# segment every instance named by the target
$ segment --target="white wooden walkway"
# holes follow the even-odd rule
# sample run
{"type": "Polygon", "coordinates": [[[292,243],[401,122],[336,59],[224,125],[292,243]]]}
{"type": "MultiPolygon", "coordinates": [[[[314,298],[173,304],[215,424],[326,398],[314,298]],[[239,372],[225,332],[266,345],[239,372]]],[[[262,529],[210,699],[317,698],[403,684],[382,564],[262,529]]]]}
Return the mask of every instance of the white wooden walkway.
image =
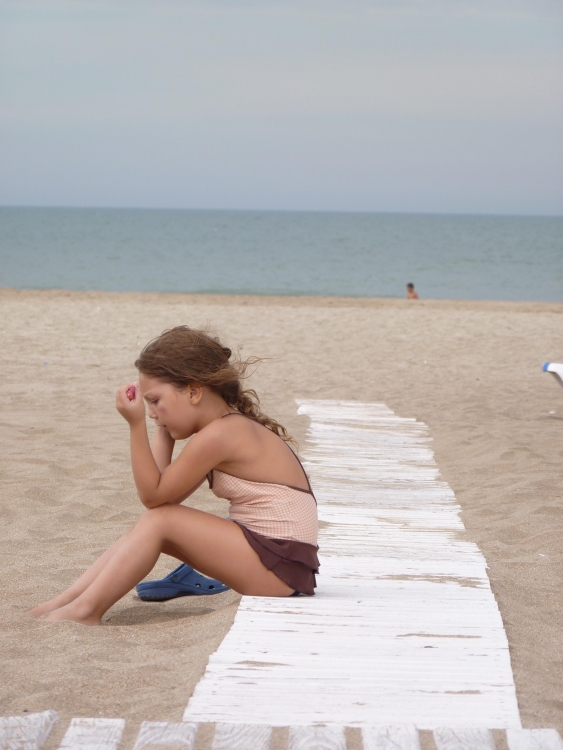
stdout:
{"type": "Polygon", "coordinates": [[[519,728],[520,722],[506,636],[486,572],[486,561],[476,546],[464,538],[459,506],[449,486],[439,478],[426,425],[394,415],[385,405],[327,401],[299,401],[299,412],[312,418],[304,458],[319,502],[321,571],[317,596],[285,600],[243,597],[234,624],[210,662],[185,711],[184,721],[262,724],[267,726],[396,724],[406,722],[424,730],[440,727],[472,727],[519,728]]]}
{"type": "MultiPolygon", "coordinates": [[[[293,726],[283,732],[264,725],[217,724],[214,729],[208,724],[152,722],[142,722],[135,741],[128,743],[127,750],[140,750],[167,747],[173,750],[252,750],[274,750],[347,750],[348,744],[346,727],[335,724],[327,726],[293,726]]],[[[123,748],[122,737],[126,722],[122,719],[76,718],[71,720],[59,746],[59,750],[117,750],[123,748]]],[[[15,717],[0,718],[0,750],[41,750],[58,718],[56,711],[45,712],[15,717]]],[[[413,725],[380,726],[367,724],[361,728],[360,742],[364,750],[420,750],[419,733],[413,725]]],[[[474,727],[469,729],[436,728],[432,734],[436,750],[496,750],[493,732],[487,729],[474,727]]],[[[509,729],[504,732],[496,731],[499,750],[507,744],[509,750],[563,750],[563,741],[555,729],[509,729]]],[[[352,739],[353,747],[358,748],[357,739],[352,739]]]]}

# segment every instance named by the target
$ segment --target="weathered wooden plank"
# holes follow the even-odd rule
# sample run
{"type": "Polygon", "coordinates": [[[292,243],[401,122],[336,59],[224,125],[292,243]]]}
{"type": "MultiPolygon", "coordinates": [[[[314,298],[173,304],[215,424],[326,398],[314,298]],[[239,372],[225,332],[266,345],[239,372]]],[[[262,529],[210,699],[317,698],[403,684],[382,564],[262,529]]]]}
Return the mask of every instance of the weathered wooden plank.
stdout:
{"type": "Polygon", "coordinates": [[[362,737],[364,750],[420,750],[420,746],[418,732],[415,725],[405,724],[389,725],[391,726],[371,725],[362,727],[362,737]]]}
{"type": "Polygon", "coordinates": [[[121,739],[125,723],[124,719],[90,718],[73,718],[64,736],[59,750],[116,750],[121,739]]]}
{"type": "Polygon", "coordinates": [[[343,726],[329,725],[331,726],[295,726],[290,728],[288,746],[289,750],[346,750],[346,746],[345,731],[343,726]]]}
{"type": "Polygon", "coordinates": [[[480,727],[462,728],[447,728],[441,727],[434,729],[433,734],[438,750],[495,750],[495,744],[491,730],[480,727]]]}
{"type": "Polygon", "coordinates": [[[521,727],[506,636],[487,576],[485,559],[477,547],[464,538],[459,506],[450,488],[439,476],[425,424],[395,416],[385,405],[324,401],[299,402],[299,412],[312,418],[304,458],[317,496],[322,527],[319,539],[321,566],[318,593],[314,598],[274,599],[243,597],[233,626],[209,664],[186,709],[184,720],[261,723],[271,726],[311,725],[321,723],[354,726],[412,723],[425,730],[443,726],[521,727]]]}
{"type": "Polygon", "coordinates": [[[272,729],[270,726],[262,725],[223,723],[217,723],[212,748],[212,750],[269,750],[271,741],[272,729]]]}
{"type": "Polygon", "coordinates": [[[197,724],[186,722],[178,723],[156,722],[151,722],[145,721],[142,724],[136,741],[133,750],[139,750],[150,745],[183,747],[189,750],[193,750],[197,731],[197,724]]]}
{"type": "Polygon", "coordinates": [[[59,717],[56,711],[49,710],[42,712],[19,716],[0,718],[0,750],[37,750],[41,748],[59,717]]]}
{"type": "Polygon", "coordinates": [[[563,741],[556,729],[508,729],[506,733],[508,745],[511,750],[563,750],[563,741]]]}

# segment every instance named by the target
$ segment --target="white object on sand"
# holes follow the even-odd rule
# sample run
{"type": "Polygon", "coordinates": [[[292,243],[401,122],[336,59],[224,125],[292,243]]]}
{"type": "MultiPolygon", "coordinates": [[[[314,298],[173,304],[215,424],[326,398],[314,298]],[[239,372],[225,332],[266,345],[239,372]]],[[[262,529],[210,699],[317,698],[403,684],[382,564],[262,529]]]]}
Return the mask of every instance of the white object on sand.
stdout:
{"type": "Polygon", "coordinates": [[[215,733],[212,746],[212,750],[269,750],[271,742],[272,728],[268,726],[253,724],[236,724],[218,723],[215,729],[215,733]]]}
{"type": "Polygon", "coordinates": [[[62,740],[59,750],[116,750],[120,742],[125,724],[124,719],[98,718],[73,718],[62,740]]]}
{"type": "Polygon", "coordinates": [[[563,750],[563,741],[558,732],[554,729],[529,729],[513,730],[511,729],[507,731],[507,741],[509,750],[563,750]]]}
{"type": "Polygon", "coordinates": [[[270,750],[270,740],[272,736],[272,727],[267,727],[262,724],[217,724],[213,741],[212,750],[270,750]]]}
{"type": "Polygon", "coordinates": [[[59,717],[58,713],[52,710],[48,710],[40,713],[34,713],[23,716],[16,716],[0,718],[0,748],[8,750],[36,750],[42,746],[59,717]]]}
{"type": "Polygon", "coordinates": [[[559,384],[563,387],[563,363],[545,363],[543,366],[543,371],[551,373],[559,384]]]}
{"type": "Polygon", "coordinates": [[[133,750],[141,750],[148,746],[172,746],[185,748],[188,750],[193,750],[197,731],[197,725],[185,722],[181,723],[153,722],[146,721],[142,723],[140,731],[134,746],[133,750]]]}
{"type": "Polygon", "coordinates": [[[495,750],[495,745],[492,733],[489,729],[474,727],[468,729],[460,728],[454,728],[436,728],[433,733],[435,742],[438,750],[495,750]]]}
{"type": "Polygon", "coordinates": [[[391,726],[369,725],[362,727],[362,737],[364,750],[420,750],[420,743],[417,729],[415,725],[411,724],[399,724],[391,726]]]}
{"type": "Polygon", "coordinates": [[[346,750],[345,728],[341,726],[335,726],[299,726],[290,728],[288,746],[289,750],[346,750]]]}

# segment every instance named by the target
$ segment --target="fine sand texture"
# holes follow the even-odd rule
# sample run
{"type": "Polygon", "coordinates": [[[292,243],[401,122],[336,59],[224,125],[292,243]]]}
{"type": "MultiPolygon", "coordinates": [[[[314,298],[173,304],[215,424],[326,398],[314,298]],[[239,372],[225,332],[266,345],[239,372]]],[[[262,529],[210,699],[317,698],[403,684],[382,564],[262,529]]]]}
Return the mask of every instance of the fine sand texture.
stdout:
{"type": "MultiPolygon", "coordinates": [[[[563,727],[562,572],[563,389],[541,369],[544,361],[563,361],[563,304],[405,300],[86,293],[1,290],[2,400],[0,446],[2,481],[0,568],[2,585],[0,716],[55,709],[62,718],[48,743],[55,748],[71,717],[120,717],[130,721],[179,721],[210,655],[231,626],[239,598],[236,593],[180,599],[160,604],[143,603],[131,592],[108,612],[102,628],[88,628],[69,623],[51,624],[28,617],[25,610],[65,588],[141,514],[130,469],[127,425],[113,407],[116,387],[137,378],[133,363],[145,342],[177,324],[211,328],[243,356],[267,357],[249,380],[261,396],[264,411],[282,422],[303,446],[307,419],[297,416],[295,398],[320,398],[383,402],[401,416],[418,418],[429,426],[438,467],[460,503],[468,536],[483,551],[508,637],[523,727],[563,727]]],[[[189,502],[199,508],[224,516],[228,506],[202,487],[189,502]]],[[[161,559],[152,578],[170,571],[176,561],[161,559]]]]}

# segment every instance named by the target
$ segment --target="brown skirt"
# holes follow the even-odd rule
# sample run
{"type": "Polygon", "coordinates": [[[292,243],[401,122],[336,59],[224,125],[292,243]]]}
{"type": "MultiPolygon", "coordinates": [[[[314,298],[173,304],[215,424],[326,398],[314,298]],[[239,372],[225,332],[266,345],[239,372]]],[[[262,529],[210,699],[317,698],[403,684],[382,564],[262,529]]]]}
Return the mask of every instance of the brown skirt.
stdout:
{"type": "Polygon", "coordinates": [[[319,563],[317,555],[318,547],[310,544],[293,540],[268,538],[252,531],[239,523],[235,522],[242,530],[249,544],[257,553],[264,566],[298,593],[313,596],[316,585],[315,573],[318,573],[319,563]]]}

